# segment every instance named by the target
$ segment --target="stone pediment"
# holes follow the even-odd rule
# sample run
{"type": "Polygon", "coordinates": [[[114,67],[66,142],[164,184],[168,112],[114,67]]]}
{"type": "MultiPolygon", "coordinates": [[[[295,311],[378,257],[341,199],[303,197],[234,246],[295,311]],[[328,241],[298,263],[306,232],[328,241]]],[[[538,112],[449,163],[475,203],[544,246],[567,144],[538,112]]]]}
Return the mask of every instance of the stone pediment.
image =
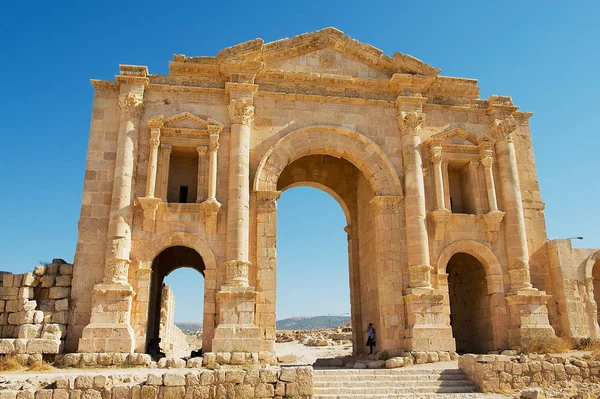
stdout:
{"type": "Polygon", "coordinates": [[[494,142],[492,138],[483,134],[476,137],[462,129],[456,128],[451,130],[435,134],[428,139],[427,142],[430,146],[437,145],[441,145],[445,148],[451,150],[471,150],[476,151],[482,146],[490,145],[494,142]]]}
{"type": "Polygon", "coordinates": [[[165,127],[174,128],[186,129],[207,130],[208,126],[208,121],[194,115],[188,112],[183,112],[172,116],[164,120],[165,127]]]}
{"type": "MultiPolygon", "coordinates": [[[[302,67],[307,67],[299,71],[312,71],[310,67],[315,67],[317,71],[326,73],[347,74],[341,65],[357,63],[362,65],[361,72],[364,77],[369,77],[369,73],[375,77],[390,77],[396,73],[432,76],[438,75],[440,70],[429,65],[411,56],[400,53],[394,53],[392,57],[386,55],[380,50],[368,44],[362,43],[345,35],[340,30],[333,28],[326,28],[321,30],[267,43],[260,39],[255,39],[224,49],[217,54],[216,59],[219,63],[260,62],[268,69],[280,69],[287,70],[281,67],[302,67]]],[[[357,64],[352,66],[350,70],[359,69],[357,64]]],[[[176,61],[185,60],[184,58],[178,59],[176,56],[176,61]]],[[[197,61],[208,62],[204,59],[197,61]]]]}

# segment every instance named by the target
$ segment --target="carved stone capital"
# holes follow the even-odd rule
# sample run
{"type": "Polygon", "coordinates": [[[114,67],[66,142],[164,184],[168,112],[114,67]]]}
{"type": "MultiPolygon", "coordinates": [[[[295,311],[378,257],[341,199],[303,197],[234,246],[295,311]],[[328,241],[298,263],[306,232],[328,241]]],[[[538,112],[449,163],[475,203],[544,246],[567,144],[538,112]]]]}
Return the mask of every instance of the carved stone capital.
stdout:
{"type": "Polygon", "coordinates": [[[409,286],[412,288],[431,288],[430,275],[433,268],[428,265],[417,265],[413,266],[409,266],[409,286]]]}
{"type": "Polygon", "coordinates": [[[208,125],[207,128],[210,134],[220,134],[223,128],[223,124],[211,118],[208,118],[207,123],[208,121],[208,125]]]}
{"type": "Polygon", "coordinates": [[[480,163],[477,161],[470,161],[468,165],[468,167],[472,170],[476,170],[479,166],[480,163]]]}
{"type": "Polygon", "coordinates": [[[119,95],[118,106],[122,116],[130,118],[139,118],[143,110],[143,100],[142,96],[130,92],[119,95]]]}
{"type": "Polygon", "coordinates": [[[442,156],[442,146],[439,144],[437,144],[431,147],[431,160],[433,164],[437,164],[441,163],[443,159],[442,156]]]}
{"type": "Polygon", "coordinates": [[[209,148],[206,146],[197,146],[196,149],[200,157],[206,156],[209,148]]]}
{"type": "Polygon", "coordinates": [[[374,209],[376,213],[381,214],[395,214],[399,213],[400,202],[402,201],[403,197],[399,196],[375,196],[370,202],[374,209]]]}
{"type": "Polygon", "coordinates": [[[238,260],[232,260],[224,263],[227,273],[227,285],[232,286],[245,287],[249,286],[248,282],[249,270],[250,263],[238,260]]]}
{"type": "Polygon", "coordinates": [[[485,166],[484,167],[488,169],[491,168],[494,162],[494,161],[493,157],[489,156],[486,156],[481,159],[481,163],[485,166]]]}
{"type": "Polygon", "coordinates": [[[142,227],[144,231],[152,232],[154,229],[156,217],[156,213],[161,202],[161,199],[152,197],[141,197],[137,200],[143,210],[143,220],[142,227]]]}
{"type": "Polygon", "coordinates": [[[486,214],[482,216],[486,224],[488,232],[488,241],[493,242],[497,241],[498,232],[500,228],[500,224],[503,219],[505,212],[499,211],[491,211],[486,214]]]}
{"type": "Polygon", "coordinates": [[[422,124],[423,120],[423,116],[416,112],[402,112],[397,118],[398,127],[402,134],[418,134],[422,124]]]}
{"type": "Polygon", "coordinates": [[[434,240],[440,241],[444,240],[446,226],[449,220],[451,212],[447,209],[443,208],[439,208],[434,211],[429,213],[429,216],[433,223],[434,231],[434,240]]]}
{"type": "Polygon", "coordinates": [[[210,199],[210,198],[200,204],[204,212],[205,218],[205,228],[207,234],[216,234],[217,228],[217,216],[220,209],[222,205],[214,199],[210,199]]]}
{"type": "Polygon", "coordinates": [[[208,147],[211,152],[215,152],[218,151],[219,147],[219,141],[220,133],[211,131],[209,137],[209,145],[208,147]]]}
{"type": "Polygon", "coordinates": [[[257,210],[262,211],[277,211],[277,201],[281,195],[281,191],[256,191],[257,210]]]}
{"type": "Polygon", "coordinates": [[[356,239],[358,234],[357,229],[354,225],[348,225],[344,227],[344,230],[347,234],[347,239],[348,241],[356,239]]]}
{"type": "Polygon", "coordinates": [[[152,128],[150,134],[150,141],[149,139],[150,144],[153,149],[157,149],[159,147],[160,143],[160,129],[156,128],[152,128]]]}
{"type": "Polygon", "coordinates": [[[252,105],[252,101],[247,99],[233,99],[228,107],[229,117],[231,121],[231,124],[237,124],[250,125],[250,124],[254,118],[254,111],[255,107],[252,105]]]}
{"type": "Polygon", "coordinates": [[[162,129],[164,126],[164,116],[161,114],[152,117],[147,120],[147,124],[148,128],[153,129],[162,129]]]}
{"type": "Polygon", "coordinates": [[[172,151],[172,144],[164,144],[164,143],[160,145],[161,151],[162,151],[167,154],[170,154],[172,151]]]}
{"type": "Polygon", "coordinates": [[[127,259],[122,259],[111,257],[106,260],[105,266],[103,282],[106,284],[128,284],[128,274],[129,268],[131,261],[127,259]]]}
{"type": "Polygon", "coordinates": [[[498,140],[502,140],[506,138],[517,128],[517,124],[513,116],[505,119],[494,119],[489,125],[489,129],[491,134],[494,139],[498,140]]]}

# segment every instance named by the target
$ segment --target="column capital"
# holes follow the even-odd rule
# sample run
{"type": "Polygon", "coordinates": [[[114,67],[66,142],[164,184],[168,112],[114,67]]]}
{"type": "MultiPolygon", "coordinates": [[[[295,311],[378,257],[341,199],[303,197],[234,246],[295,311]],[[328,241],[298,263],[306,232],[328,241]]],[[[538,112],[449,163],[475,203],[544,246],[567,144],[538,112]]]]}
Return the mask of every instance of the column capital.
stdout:
{"type": "Polygon", "coordinates": [[[257,208],[260,210],[277,210],[277,205],[276,201],[278,200],[282,192],[280,191],[256,191],[257,208]]]}
{"type": "Polygon", "coordinates": [[[208,118],[207,122],[208,122],[207,128],[209,132],[210,135],[214,134],[219,135],[221,132],[223,128],[223,124],[211,118],[208,118]]]}
{"type": "Polygon", "coordinates": [[[443,150],[441,144],[435,144],[431,146],[431,154],[430,158],[432,162],[432,163],[437,164],[441,163],[443,160],[442,154],[443,150]]]}
{"type": "Polygon", "coordinates": [[[121,115],[131,118],[139,118],[143,110],[143,96],[141,95],[130,92],[127,92],[120,95],[118,101],[118,105],[121,115]]]}
{"type": "Polygon", "coordinates": [[[209,147],[210,152],[217,152],[219,148],[219,140],[220,134],[217,132],[210,132],[209,139],[209,144],[208,149],[209,147]]]}
{"type": "Polygon", "coordinates": [[[197,146],[196,149],[198,153],[198,155],[202,157],[207,155],[208,149],[208,147],[206,146],[197,146]]]}
{"type": "Polygon", "coordinates": [[[161,142],[160,147],[162,151],[166,151],[170,153],[172,150],[172,145],[170,144],[162,143],[161,142]]]}
{"type": "Polygon", "coordinates": [[[513,117],[509,117],[504,119],[494,119],[490,122],[489,127],[490,132],[493,138],[497,140],[503,140],[507,139],[511,140],[510,134],[518,127],[516,121],[513,117]]]}
{"type": "Polygon", "coordinates": [[[402,134],[418,134],[422,124],[424,118],[422,113],[414,112],[407,112],[401,111],[397,118],[398,127],[402,134]]]}
{"type": "Polygon", "coordinates": [[[480,162],[478,161],[470,161],[468,165],[470,169],[477,169],[479,166],[480,162]]]}
{"type": "Polygon", "coordinates": [[[255,108],[252,104],[252,101],[249,99],[232,99],[228,107],[229,117],[231,121],[231,124],[235,124],[250,125],[250,124],[254,118],[254,112],[255,108]]]}
{"type": "Polygon", "coordinates": [[[354,225],[350,224],[346,226],[345,225],[344,230],[347,234],[347,240],[349,241],[357,238],[358,234],[357,228],[354,225]]]}
{"type": "Polygon", "coordinates": [[[494,160],[492,156],[486,156],[481,159],[481,163],[487,168],[491,168],[494,162],[494,160]]]}
{"type": "Polygon", "coordinates": [[[159,147],[160,143],[160,136],[161,132],[160,129],[156,128],[152,128],[150,134],[150,139],[149,141],[152,148],[156,149],[159,147]]]}
{"type": "Polygon", "coordinates": [[[401,196],[374,196],[370,203],[374,208],[377,213],[382,214],[399,214],[399,209],[400,203],[404,197],[401,196]]]}
{"type": "Polygon", "coordinates": [[[164,126],[164,116],[161,114],[152,117],[148,119],[146,123],[147,123],[148,128],[152,129],[162,129],[164,126]]]}

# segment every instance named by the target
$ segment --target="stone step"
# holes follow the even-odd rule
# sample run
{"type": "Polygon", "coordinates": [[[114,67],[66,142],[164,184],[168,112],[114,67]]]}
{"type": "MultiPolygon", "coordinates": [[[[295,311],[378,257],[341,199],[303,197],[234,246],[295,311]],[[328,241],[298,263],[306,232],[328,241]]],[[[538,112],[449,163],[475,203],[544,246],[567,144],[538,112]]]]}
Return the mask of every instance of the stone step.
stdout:
{"type": "Polygon", "coordinates": [[[382,369],[313,369],[313,376],[328,375],[354,375],[358,374],[363,375],[390,375],[413,374],[431,374],[448,375],[463,374],[461,370],[457,369],[425,369],[406,367],[408,368],[382,369]]]}
{"type": "Polygon", "coordinates": [[[313,380],[322,382],[329,381],[340,381],[342,382],[359,381],[371,382],[376,381],[380,382],[387,381],[391,382],[398,381],[402,381],[419,379],[420,380],[460,380],[465,379],[465,374],[451,374],[447,375],[435,374],[425,374],[421,375],[417,374],[399,374],[397,375],[370,375],[372,376],[364,375],[332,375],[322,376],[313,375],[313,380]]]}
{"type": "Polygon", "coordinates": [[[402,394],[350,394],[346,395],[330,394],[317,394],[313,395],[313,399],[389,399],[396,398],[427,399],[468,399],[481,399],[480,393],[425,393],[421,394],[417,393],[404,393],[402,394]]]}
{"type": "Polygon", "coordinates": [[[450,380],[414,380],[386,381],[314,381],[313,386],[316,388],[367,388],[371,387],[375,388],[396,387],[428,386],[461,386],[472,385],[469,379],[464,379],[450,380]]]}
{"type": "Polygon", "coordinates": [[[313,393],[316,397],[322,395],[366,395],[370,396],[379,395],[392,395],[416,393],[422,394],[429,393],[470,393],[476,391],[476,387],[472,385],[463,385],[448,387],[431,386],[423,385],[424,386],[404,387],[367,388],[314,388],[313,393]]]}

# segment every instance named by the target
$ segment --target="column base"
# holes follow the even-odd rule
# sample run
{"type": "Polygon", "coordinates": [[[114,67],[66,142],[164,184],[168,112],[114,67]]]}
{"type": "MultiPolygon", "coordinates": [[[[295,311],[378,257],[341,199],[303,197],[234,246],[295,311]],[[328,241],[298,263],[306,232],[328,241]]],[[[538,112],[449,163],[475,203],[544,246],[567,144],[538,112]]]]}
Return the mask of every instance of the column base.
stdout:
{"type": "Polygon", "coordinates": [[[134,293],[130,284],[97,284],[93,291],[91,322],[84,329],[79,343],[78,352],[95,353],[117,352],[126,353],[133,353],[135,345],[134,331],[130,324],[132,298],[134,293]]]}
{"type": "Polygon", "coordinates": [[[256,297],[257,293],[253,287],[248,287],[233,285],[223,285],[217,295],[219,324],[216,328],[214,338],[212,342],[212,352],[240,352],[255,353],[260,352],[261,347],[260,330],[254,323],[256,297]]]}
{"type": "Polygon", "coordinates": [[[556,336],[554,330],[549,323],[547,305],[547,301],[552,297],[544,292],[536,289],[524,289],[526,290],[512,291],[507,294],[506,299],[509,317],[509,347],[513,348],[526,346],[532,341],[542,339],[554,338],[556,336]]]}
{"type": "Polygon", "coordinates": [[[445,324],[443,299],[444,295],[439,291],[432,289],[420,288],[406,290],[404,297],[404,301],[406,308],[406,315],[408,327],[405,334],[405,346],[408,351],[454,351],[456,347],[455,341],[452,335],[452,330],[450,326],[445,324]]]}

